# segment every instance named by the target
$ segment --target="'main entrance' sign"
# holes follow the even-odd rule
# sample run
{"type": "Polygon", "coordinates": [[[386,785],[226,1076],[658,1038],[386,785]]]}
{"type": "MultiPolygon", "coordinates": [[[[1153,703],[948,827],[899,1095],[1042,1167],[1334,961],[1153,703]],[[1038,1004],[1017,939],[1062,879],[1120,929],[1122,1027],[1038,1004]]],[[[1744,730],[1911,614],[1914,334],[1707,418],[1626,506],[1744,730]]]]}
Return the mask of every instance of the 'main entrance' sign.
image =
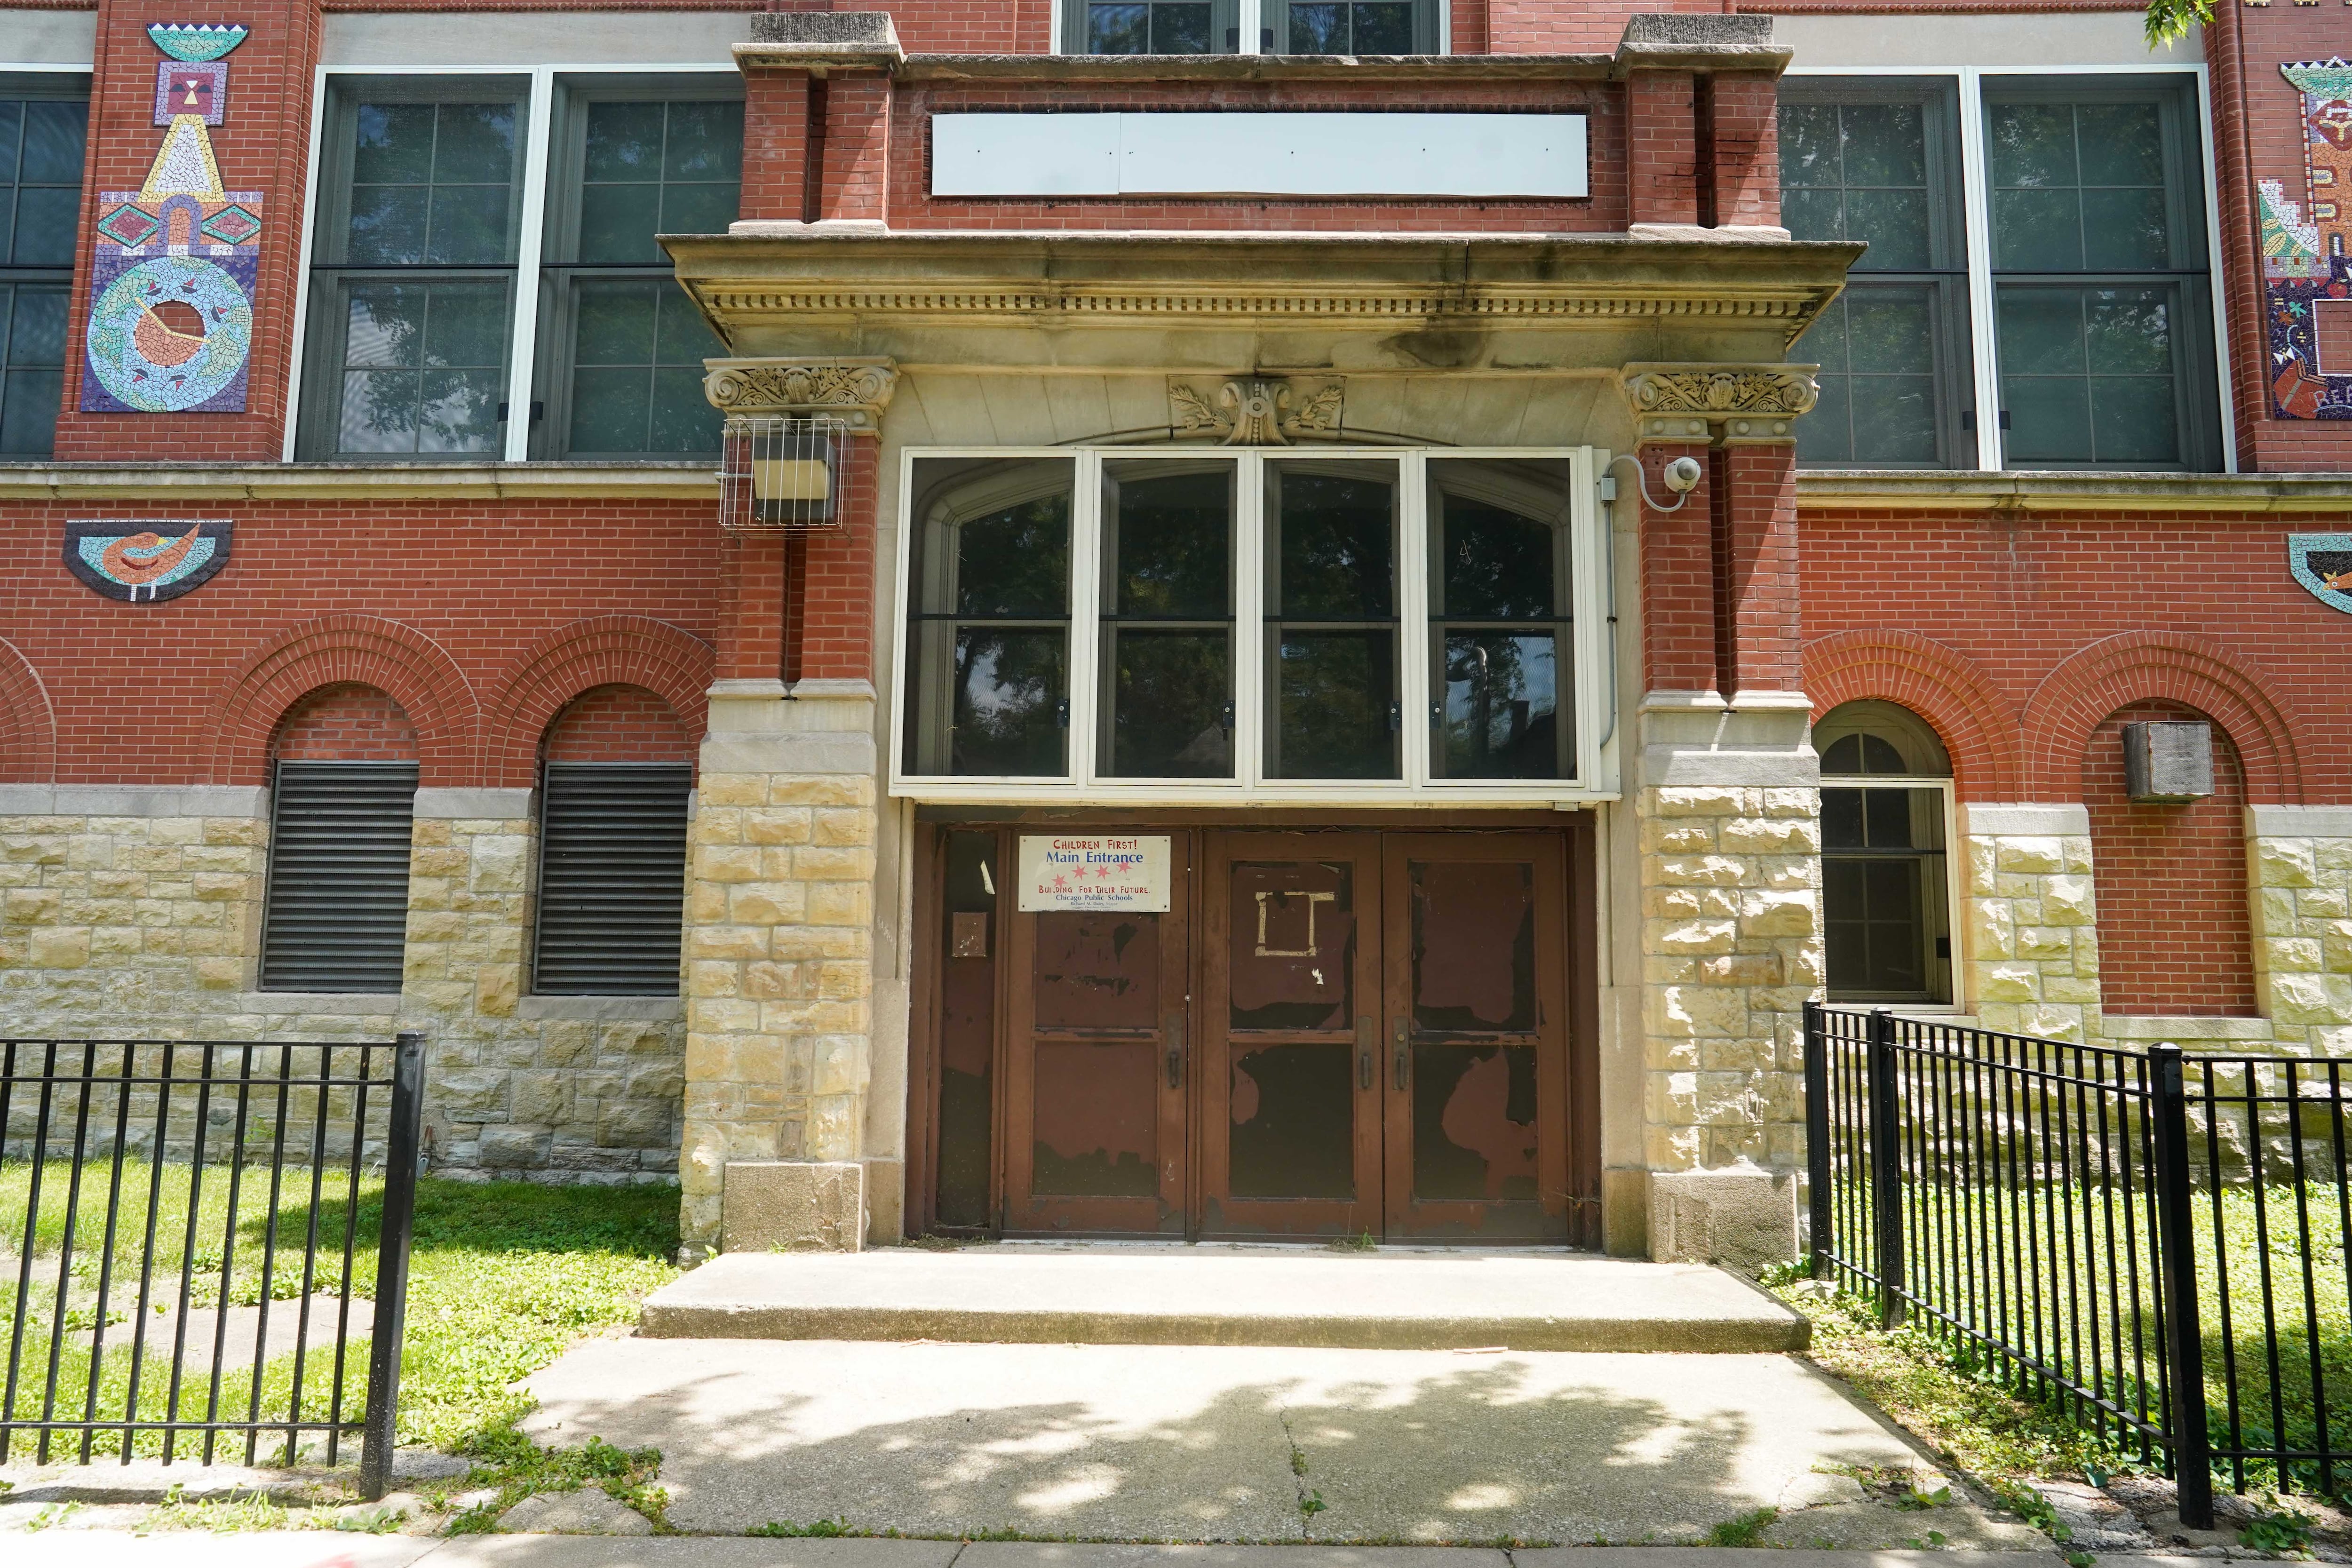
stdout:
{"type": "Polygon", "coordinates": [[[1170,908],[1170,837],[1166,836],[1114,837],[1023,836],[1019,841],[1019,910],[1024,912],[1060,910],[1128,910],[1139,912],[1166,912],[1170,908]]]}

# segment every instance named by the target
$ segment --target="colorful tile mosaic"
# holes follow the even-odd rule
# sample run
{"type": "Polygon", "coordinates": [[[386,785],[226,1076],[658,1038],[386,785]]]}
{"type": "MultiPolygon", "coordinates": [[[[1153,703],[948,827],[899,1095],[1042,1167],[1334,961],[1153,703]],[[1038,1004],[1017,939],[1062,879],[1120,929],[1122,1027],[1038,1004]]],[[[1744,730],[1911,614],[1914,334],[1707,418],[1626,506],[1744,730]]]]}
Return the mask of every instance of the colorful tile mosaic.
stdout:
{"type": "Polygon", "coordinates": [[[245,40],[246,28],[158,25],[148,29],[157,47],[182,63],[159,66],[156,118],[168,128],[140,191],[100,193],[110,208],[96,226],[80,404],[83,412],[240,412],[245,408],[262,220],[257,193],[225,191],[206,126],[223,122],[228,68],[217,59],[245,40]]]}
{"type": "Polygon", "coordinates": [[[130,603],[151,604],[164,602],[190,593],[218,573],[229,561],[234,525],[230,521],[73,520],[64,524],[63,562],[75,577],[101,595],[130,603]]]}
{"type": "Polygon", "coordinates": [[[224,123],[228,68],[222,62],[175,63],[158,64],[153,124],[166,126],[182,114],[198,115],[208,127],[224,123]]]}
{"type": "Polygon", "coordinates": [[[2352,615],[2352,533],[2315,534],[2287,535],[2290,567],[2296,581],[2325,604],[2352,615]]]}
{"type": "Polygon", "coordinates": [[[154,23],[146,28],[152,42],[162,52],[174,59],[193,63],[217,60],[236,49],[248,37],[248,29],[241,25],[197,25],[154,23]]]}
{"type": "Polygon", "coordinates": [[[2272,402],[2277,417],[2352,420],[2352,63],[2333,59],[2282,65],[2282,74],[2301,94],[2305,158],[2300,199],[2289,195],[2284,180],[2258,181],[2260,239],[2266,281],[2272,402]]]}

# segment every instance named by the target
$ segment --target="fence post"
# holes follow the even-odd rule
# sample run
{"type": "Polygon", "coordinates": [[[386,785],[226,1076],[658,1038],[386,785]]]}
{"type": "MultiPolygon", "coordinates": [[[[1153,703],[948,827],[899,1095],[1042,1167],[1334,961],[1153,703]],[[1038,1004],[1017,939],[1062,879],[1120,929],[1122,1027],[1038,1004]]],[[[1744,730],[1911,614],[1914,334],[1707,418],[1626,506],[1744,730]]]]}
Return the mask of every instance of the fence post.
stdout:
{"type": "Polygon", "coordinates": [[[2195,1245],[2195,1228],[2182,1052],[2176,1044],[2158,1044],[2149,1053],[2155,1184],[2164,1300],[2164,1333],[2170,1397],[2169,1422],[2179,1519],[2187,1528],[2214,1529],[2210,1446],[2204,1384],[2195,1245]]]}
{"type": "Polygon", "coordinates": [[[399,1378],[416,1182],[421,1151],[421,1096],[425,1036],[404,1031],[396,1036],[380,1237],[361,1475],[362,1495],[370,1501],[381,1500],[389,1489],[394,1454],[399,1378]]]}
{"type": "Polygon", "coordinates": [[[1803,1074],[1808,1177],[1810,1272],[1814,1279],[1826,1278],[1832,1217],[1830,1130],[1829,1079],[1821,1005],[1808,1000],[1803,1010],[1803,1074]]]}
{"type": "Polygon", "coordinates": [[[1905,1244],[1901,1195],[1899,1112],[1892,1015],[1884,1008],[1872,1012],[1868,1027],[1868,1073],[1873,1205],[1881,1324],[1888,1330],[1902,1325],[1906,1309],[1902,1294],[1906,1278],[1905,1244]]]}

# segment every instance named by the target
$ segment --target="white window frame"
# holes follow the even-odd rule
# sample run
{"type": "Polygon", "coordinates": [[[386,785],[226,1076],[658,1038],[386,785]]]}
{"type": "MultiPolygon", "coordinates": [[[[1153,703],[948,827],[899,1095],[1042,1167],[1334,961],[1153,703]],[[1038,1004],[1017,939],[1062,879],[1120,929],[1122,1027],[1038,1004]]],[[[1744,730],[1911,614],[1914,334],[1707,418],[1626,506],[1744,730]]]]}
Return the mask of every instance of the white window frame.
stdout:
{"type": "MultiPolygon", "coordinates": [[[[1234,52],[1241,55],[1259,55],[1266,52],[1259,46],[1265,25],[1264,0],[1238,0],[1235,21],[1241,47],[1234,52]]],[[[1441,56],[1452,54],[1451,0],[1439,0],[1436,5],[1437,51],[1441,56]]],[[[1058,55],[1069,52],[1065,33],[1064,6],[1055,0],[1050,15],[1049,53],[1058,55]]]]}
{"type": "Polygon", "coordinates": [[[2142,63],[2084,64],[2035,70],[2021,67],[1858,65],[1790,68],[1790,77],[1916,79],[1939,77],[1958,83],[1966,255],[1979,472],[2004,469],[1999,425],[2000,377],[1990,245],[1989,192],[1983,124],[1985,79],[2062,79],[2109,76],[2189,75],[2194,78],[2200,132],[2214,343],[2216,410],[2221,442],[2221,472],[2240,472],[2234,429],[2225,259],[2221,240],[2210,73],[2206,64],[2151,60],[2142,63]]]}
{"type": "Polygon", "coordinates": [[[1269,804],[1577,805],[1618,799],[1607,547],[1597,479],[1608,454],[1593,447],[1450,447],[1318,445],[1305,447],[1234,448],[1173,444],[1127,447],[908,447],[899,452],[898,548],[890,636],[889,752],[891,795],[934,803],[1176,805],[1207,807],[1269,804]],[[907,694],[910,677],[911,567],[920,522],[912,515],[918,459],[1066,460],[1073,465],[1067,773],[1057,778],[909,775],[906,758],[907,694]],[[1567,462],[1572,677],[1568,693],[1576,729],[1576,777],[1552,780],[1461,780],[1431,777],[1427,487],[1431,459],[1567,462]],[[1398,641],[1402,714],[1400,780],[1304,781],[1264,777],[1264,571],[1265,464],[1285,458],[1394,462],[1399,474],[1398,641]],[[1234,774],[1231,779],[1137,780],[1103,775],[1097,766],[1097,741],[1102,466],[1106,461],[1180,458],[1235,461],[1234,645],[1234,774]]]}
{"type": "Polygon", "coordinates": [[[487,78],[509,79],[528,76],[523,177],[509,345],[509,419],[499,456],[472,461],[529,462],[532,424],[528,416],[535,383],[542,253],[557,79],[590,76],[678,77],[738,74],[734,63],[641,65],[612,62],[470,68],[429,67],[410,69],[390,60],[380,65],[315,68],[309,139],[308,174],[301,234],[281,460],[296,461],[317,218],[321,193],[323,131],[331,83],[342,77],[487,78]]]}

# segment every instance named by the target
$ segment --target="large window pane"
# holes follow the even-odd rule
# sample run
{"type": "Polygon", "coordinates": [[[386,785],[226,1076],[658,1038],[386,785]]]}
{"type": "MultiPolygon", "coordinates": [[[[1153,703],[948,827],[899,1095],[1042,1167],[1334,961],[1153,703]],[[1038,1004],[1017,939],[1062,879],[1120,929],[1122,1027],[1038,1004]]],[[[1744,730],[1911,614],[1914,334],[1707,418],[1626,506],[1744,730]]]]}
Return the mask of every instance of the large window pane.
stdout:
{"type": "Polygon", "coordinates": [[[1392,463],[1284,461],[1266,466],[1266,773],[1283,779],[1400,778],[1402,711],[1397,686],[1396,605],[1397,474],[1392,463]]]}
{"type": "Polygon", "coordinates": [[[1097,764],[1108,776],[1229,778],[1233,775],[1232,579],[1234,468],[1230,463],[1112,462],[1105,464],[1102,552],[1102,741],[1097,764]]]}
{"type": "Polygon", "coordinates": [[[508,317],[507,286],[501,283],[380,282],[354,283],[347,287],[338,450],[356,453],[490,454],[499,450],[498,405],[503,398],[508,317]]]}
{"type": "Polygon", "coordinates": [[[79,98],[0,95],[0,458],[38,458],[51,455],[63,388],[67,304],[77,243],[88,104],[79,98]]]}
{"type": "Polygon", "coordinates": [[[1434,15],[1423,16],[1431,0],[1289,0],[1286,28],[1278,31],[1277,51],[1299,54],[1402,55],[1426,51],[1434,47],[1431,34],[1434,15]]]}
{"type": "Polygon", "coordinates": [[[1871,464],[1932,466],[1940,461],[1937,398],[1940,286],[1933,284],[1853,284],[1822,313],[1801,342],[1803,354],[1819,361],[1822,395],[1816,408],[1797,425],[1800,461],[1822,465],[1871,464]]]}
{"type": "Polygon", "coordinates": [[[2019,462],[2177,464],[2182,456],[2176,376],[2178,289],[2042,287],[2007,284],[1997,289],[2004,405],[2011,416],[2004,445],[2009,459],[2019,462]]]}
{"type": "Polygon", "coordinates": [[[0,285],[0,457],[46,457],[53,452],[55,426],[61,396],[68,290],[64,285],[24,284],[0,285]]]}
{"type": "Polygon", "coordinates": [[[339,259],[360,265],[481,265],[512,261],[515,238],[513,200],[520,175],[520,104],[509,102],[360,102],[355,107],[348,228],[339,259]]]}
{"type": "Polygon", "coordinates": [[[1573,710],[1570,700],[1570,564],[1568,468],[1558,462],[1496,463],[1433,458],[1429,466],[1433,770],[1436,777],[1467,779],[1565,778],[1574,773],[1573,710]]]}
{"type": "Polygon", "coordinates": [[[907,761],[909,773],[932,775],[1046,777],[1066,775],[1073,465],[1068,459],[924,460],[916,464],[907,679],[907,761]]]}
{"type": "Polygon", "coordinates": [[[579,455],[691,454],[718,450],[721,417],[702,396],[702,360],[725,352],[690,300],[667,279],[641,280],[600,279],[578,281],[572,358],[574,368],[568,449],[579,455]]]}

